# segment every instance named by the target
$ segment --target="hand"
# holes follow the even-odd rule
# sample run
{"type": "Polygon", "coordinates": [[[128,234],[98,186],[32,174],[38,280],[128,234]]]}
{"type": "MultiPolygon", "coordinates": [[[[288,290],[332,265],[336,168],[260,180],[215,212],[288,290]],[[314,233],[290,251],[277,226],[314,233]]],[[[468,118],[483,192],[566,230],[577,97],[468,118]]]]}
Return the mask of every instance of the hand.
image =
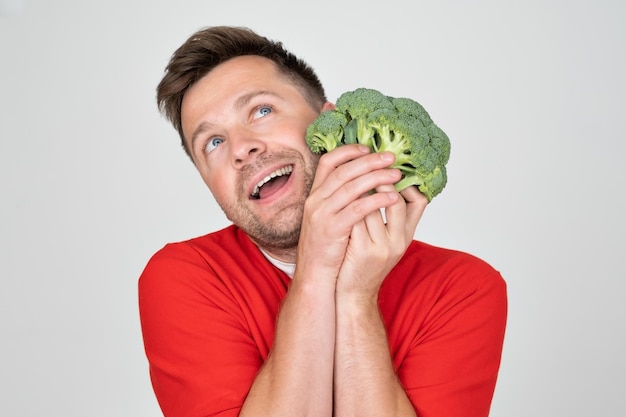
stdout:
{"type": "Polygon", "coordinates": [[[324,155],[320,159],[310,194],[305,203],[298,251],[297,268],[336,278],[344,259],[352,231],[354,226],[373,214],[379,215],[380,209],[387,207],[401,200],[400,196],[391,185],[398,181],[401,175],[399,170],[387,168],[393,163],[394,158],[392,153],[372,153],[367,147],[356,145],[344,145],[324,155]],[[375,193],[369,193],[375,189],[380,191],[375,193]]]}
{"type": "MultiPolygon", "coordinates": [[[[341,294],[350,294],[371,301],[376,302],[379,288],[384,279],[402,257],[413,239],[417,225],[428,203],[427,198],[413,186],[404,190],[400,193],[403,198],[398,198],[396,202],[385,209],[386,222],[380,211],[372,212],[361,221],[355,224],[352,228],[345,258],[342,265],[337,285],[337,292],[341,294]]],[[[396,192],[392,185],[381,185],[375,191],[389,193],[396,192]]]]}

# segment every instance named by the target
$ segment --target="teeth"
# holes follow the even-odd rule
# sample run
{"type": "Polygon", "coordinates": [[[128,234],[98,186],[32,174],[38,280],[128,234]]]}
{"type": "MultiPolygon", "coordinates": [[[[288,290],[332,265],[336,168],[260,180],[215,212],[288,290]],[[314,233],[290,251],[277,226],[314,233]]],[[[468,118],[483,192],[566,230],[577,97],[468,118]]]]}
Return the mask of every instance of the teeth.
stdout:
{"type": "Polygon", "coordinates": [[[283,167],[271,173],[262,180],[258,182],[255,186],[251,195],[254,198],[259,198],[259,192],[261,187],[272,179],[281,176],[290,174],[293,170],[293,168],[290,164],[289,166],[283,167]]]}

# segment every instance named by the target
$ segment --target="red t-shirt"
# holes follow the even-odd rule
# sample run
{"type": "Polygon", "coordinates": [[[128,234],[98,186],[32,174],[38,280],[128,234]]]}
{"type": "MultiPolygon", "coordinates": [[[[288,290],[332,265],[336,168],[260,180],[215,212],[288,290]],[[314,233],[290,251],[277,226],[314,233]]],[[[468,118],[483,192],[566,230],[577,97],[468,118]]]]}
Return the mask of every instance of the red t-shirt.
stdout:
{"type": "MultiPolygon", "coordinates": [[[[165,417],[237,416],[256,375],[271,349],[279,306],[292,280],[268,261],[246,234],[234,225],[217,232],[183,242],[166,245],[151,258],[139,280],[139,306],[144,343],[150,369],[150,378],[157,398],[165,417]]],[[[413,241],[402,259],[385,280],[379,293],[379,305],[386,328],[394,366],[401,382],[420,417],[475,417],[488,415],[500,364],[507,310],[506,285],[500,274],[485,262],[471,255],[413,241]]]]}

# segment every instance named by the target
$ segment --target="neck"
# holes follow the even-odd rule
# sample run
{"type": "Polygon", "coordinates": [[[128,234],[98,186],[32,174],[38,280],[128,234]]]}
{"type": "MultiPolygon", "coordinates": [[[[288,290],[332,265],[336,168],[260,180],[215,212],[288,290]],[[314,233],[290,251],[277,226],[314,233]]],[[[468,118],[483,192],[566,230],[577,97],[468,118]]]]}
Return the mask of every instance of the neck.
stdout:
{"type": "Polygon", "coordinates": [[[282,262],[295,264],[297,256],[299,233],[293,233],[293,232],[286,235],[276,234],[271,236],[260,234],[258,236],[248,233],[247,234],[250,239],[256,246],[266,254],[282,262]]]}
{"type": "Polygon", "coordinates": [[[270,256],[282,262],[289,263],[296,263],[296,248],[283,249],[277,248],[269,248],[258,245],[260,249],[270,256]]]}

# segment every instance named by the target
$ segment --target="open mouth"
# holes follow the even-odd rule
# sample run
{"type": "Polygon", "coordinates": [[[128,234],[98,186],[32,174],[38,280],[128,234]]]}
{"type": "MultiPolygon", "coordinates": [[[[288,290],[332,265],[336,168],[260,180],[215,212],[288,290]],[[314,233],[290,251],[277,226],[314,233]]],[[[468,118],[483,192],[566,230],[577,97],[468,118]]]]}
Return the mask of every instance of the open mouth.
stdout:
{"type": "Polygon", "coordinates": [[[253,199],[259,199],[272,194],[286,183],[293,170],[293,166],[289,165],[278,169],[267,176],[256,184],[250,196],[253,199]]]}

